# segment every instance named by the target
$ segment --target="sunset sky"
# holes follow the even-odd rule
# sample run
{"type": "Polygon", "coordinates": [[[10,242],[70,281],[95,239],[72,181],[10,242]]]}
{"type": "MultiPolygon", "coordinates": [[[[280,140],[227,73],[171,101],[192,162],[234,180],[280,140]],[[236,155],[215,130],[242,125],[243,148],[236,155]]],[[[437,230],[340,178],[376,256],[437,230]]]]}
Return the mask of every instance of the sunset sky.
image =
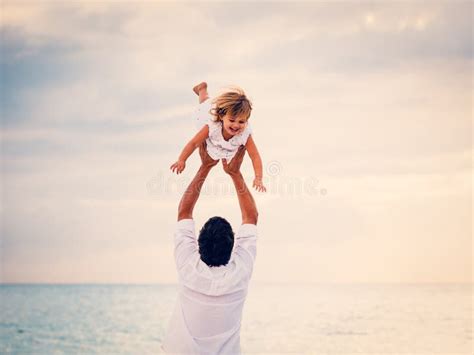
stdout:
{"type": "MultiPolygon", "coordinates": [[[[472,80],[473,48],[472,27],[473,3],[460,1],[284,2],[128,2],[83,0],[74,2],[52,1],[40,2],[2,1],[0,24],[1,34],[1,282],[116,282],[120,283],[177,282],[172,243],[180,194],[199,166],[198,153],[191,156],[183,175],[175,176],[168,170],[194,132],[193,113],[197,99],[191,88],[205,79],[212,96],[233,83],[242,87],[254,104],[251,119],[255,141],[262,156],[268,193],[254,193],[259,211],[259,240],[253,278],[254,282],[472,282],[472,80]]],[[[237,198],[219,164],[211,173],[194,212],[198,230],[207,219],[215,215],[226,217],[236,230],[241,222],[237,198]]],[[[251,186],[253,170],[247,155],[243,168],[247,183],[251,186]]]]}

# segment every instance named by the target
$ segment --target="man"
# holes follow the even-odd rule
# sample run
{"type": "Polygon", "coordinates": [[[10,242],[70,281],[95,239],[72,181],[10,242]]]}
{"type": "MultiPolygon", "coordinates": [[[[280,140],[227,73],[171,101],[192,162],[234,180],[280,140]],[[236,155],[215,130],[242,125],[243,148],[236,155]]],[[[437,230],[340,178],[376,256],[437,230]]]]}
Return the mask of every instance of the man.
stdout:
{"type": "Polygon", "coordinates": [[[201,354],[240,354],[240,329],[243,306],[245,301],[256,255],[257,224],[258,214],[255,202],[240,172],[240,168],[245,152],[245,146],[241,147],[229,164],[222,159],[224,171],[231,177],[236,190],[242,215],[242,224],[235,236],[229,223],[222,217],[213,217],[208,220],[200,231],[198,240],[196,240],[193,210],[199,197],[202,186],[209,172],[218,163],[209,157],[204,144],[199,148],[202,164],[183,196],[179,205],[178,218],[174,242],[175,246],[174,253],[179,280],[179,294],[162,347],[165,352],[172,353],[201,354]]]}

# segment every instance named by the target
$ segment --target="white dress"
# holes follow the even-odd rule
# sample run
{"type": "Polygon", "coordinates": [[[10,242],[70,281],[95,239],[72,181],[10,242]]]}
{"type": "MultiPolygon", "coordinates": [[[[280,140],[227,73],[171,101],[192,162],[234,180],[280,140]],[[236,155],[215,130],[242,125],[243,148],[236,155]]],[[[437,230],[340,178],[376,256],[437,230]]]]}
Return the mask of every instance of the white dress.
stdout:
{"type": "Polygon", "coordinates": [[[214,121],[210,111],[213,106],[210,99],[207,100],[198,105],[195,115],[197,129],[200,130],[206,123],[209,127],[209,135],[206,140],[207,146],[207,152],[212,159],[217,160],[225,158],[229,163],[235,155],[239,147],[246,144],[249,136],[253,133],[249,122],[244,130],[227,141],[224,138],[222,134],[222,122],[214,121]]]}

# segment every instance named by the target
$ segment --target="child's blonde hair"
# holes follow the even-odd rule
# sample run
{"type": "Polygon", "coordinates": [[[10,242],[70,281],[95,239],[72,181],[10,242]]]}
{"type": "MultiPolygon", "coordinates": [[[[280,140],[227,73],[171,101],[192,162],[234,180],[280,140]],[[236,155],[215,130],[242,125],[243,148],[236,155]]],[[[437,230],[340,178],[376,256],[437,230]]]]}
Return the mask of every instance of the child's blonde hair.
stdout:
{"type": "Polygon", "coordinates": [[[246,121],[250,117],[252,108],[252,103],[247,97],[244,92],[240,87],[236,86],[229,87],[222,93],[213,99],[212,102],[215,106],[210,110],[211,115],[214,116],[214,121],[222,121],[224,116],[228,113],[233,117],[245,117],[246,121]]]}

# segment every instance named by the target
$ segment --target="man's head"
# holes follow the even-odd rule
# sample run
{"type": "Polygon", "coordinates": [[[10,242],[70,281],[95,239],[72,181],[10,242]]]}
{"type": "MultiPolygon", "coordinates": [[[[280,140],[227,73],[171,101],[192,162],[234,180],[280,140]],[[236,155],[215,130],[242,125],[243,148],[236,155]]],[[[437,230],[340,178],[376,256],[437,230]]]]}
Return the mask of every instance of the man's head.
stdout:
{"type": "Polygon", "coordinates": [[[234,233],[228,221],[223,218],[215,216],[209,219],[204,225],[200,231],[198,239],[200,257],[201,255],[201,260],[209,266],[218,266],[225,265],[229,262],[234,243],[234,233]]]}

